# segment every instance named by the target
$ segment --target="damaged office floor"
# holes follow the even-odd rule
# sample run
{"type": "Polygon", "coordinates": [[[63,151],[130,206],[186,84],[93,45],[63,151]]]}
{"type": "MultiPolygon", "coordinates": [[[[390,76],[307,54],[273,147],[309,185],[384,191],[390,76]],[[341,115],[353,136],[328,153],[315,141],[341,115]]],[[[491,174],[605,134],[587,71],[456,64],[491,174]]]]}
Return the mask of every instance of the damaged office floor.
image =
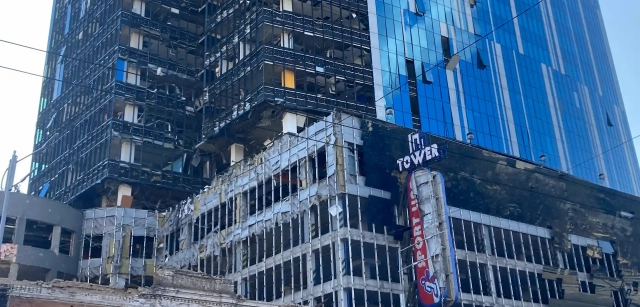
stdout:
{"type": "Polygon", "coordinates": [[[213,180],[212,186],[201,194],[184,202],[166,216],[165,223],[159,230],[158,265],[187,268],[215,275],[225,275],[235,282],[239,294],[257,300],[299,302],[345,300],[346,289],[357,288],[355,299],[356,304],[364,303],[364,289],[379,298],[384,306],[399,305],[403,289],[399,272],[399,243],[387,234],[395,223],[389,192],[364,186],[363,170],[359,170],[358,159],[361,143],[358,119],[337,113],[312,125],[298,135],[286,134],[272,143],[265,151],[236,164],[213,180]]]}
{"type": "MultiPolygon", "coordinates": [[[[406,172],[397,172],[396,155],[406,150],[407,138],[396,135],[392,141],[371,135],[384,128],[345,114],[337,112],[316,122],[311,121],[298,133],[286,133],[269,144],[265,150],[245,159],[239,144],[231,145],[229,161],[237,161],[229,169],[217,175],[205,190],[168,211],[160,214],[154,253],[158,267],[179,268],[225,276],[233,281],[237,294],[254,300],[322,304],[329,306],[417,306],[410,239],[405,192],[406,172]],[[381,144],[388,146],[387,150],[377,149],[381,144]]],[[[575,306],[576,302],[591,304],[583,306],[619,306],[635,293],[633,271],[619,261],[619,252],[631,247],[612,243],[618,233],[610,231],[597,236],[581,228],[563,229],[553,220],[531,220],[527,207],[521,207],[521,215],[496,211],[504,202],[509,203],[519,196],[515,193],[505,195],[494,187],[484,187],[484,178],[477,176],[473,194],[460,190],[461,181],[455,174],[473,163],[453,158],[433,164],[443,172],[450,208],[450,222],[454,245],[460,300],[457,306],[540,306],[575,306]],[[485,199],[471,206],[470,198],[485,199]]],[[[485,158],[499,156],[494,153],[449,141],[448,146],[453,155],[469,151],[485,158]]],[[[532,171],[518,163],[496,161],[496,168],[510,168],[499,172],[504,175],[523,174],[532,171]]],[[[594,185],[589,188],[618,199],[622,207],[639,199],[622,199],[607,189],[594,185]]],[[[558,197],[549,191],[536,196],[535,200],[545,198],[550,206],[556,206],[558,197]]],[[[625,218],[614,213],[611,218],[624,225],[625,218]]],[[[550,171],[542,170],[539,176],[550,176],[550,171]]],[[[434,137],[432,143],[448,142],[434,137]]],[[[568,180],[564,185],[578,184],[568,180]]],[[[503,161],[514,158],[502,156],[503,161]]]]}

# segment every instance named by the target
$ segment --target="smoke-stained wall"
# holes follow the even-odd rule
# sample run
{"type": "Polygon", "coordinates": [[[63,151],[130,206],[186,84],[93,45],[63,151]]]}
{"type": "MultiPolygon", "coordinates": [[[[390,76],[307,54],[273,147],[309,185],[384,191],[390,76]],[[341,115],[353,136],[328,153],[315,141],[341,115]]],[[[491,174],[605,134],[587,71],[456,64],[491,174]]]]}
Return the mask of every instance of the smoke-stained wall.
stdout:
{"type": "MultiPolygon", "coordinates": [[[[640,268],[640,253],[635,241],[640,235],[640,229],[632,226],[638,222],[633,213],[640,204],[640,198],[588,182],[560,172],[516,158],[481,149],[473,145],[449,140],[429,135],[430,144],[437,144],[440,149],[446,148],[446,158],[428,165],[432,170],[441,172],[445,179],[448,206],[466,209],[552,229],[554,236],[554,246],[561,249],[569,245],[566,237],[569,233],[586,237],[615,242],[620,269],[627,275],[640,268]]],[[[363,121],[364,165],[367,170],[379,170],[367,172],[367,185],[391,191],[393,203],[400,208],[406,208],[405,187],[407,170],[400,171],[397,160],[410,154],[408,135],[415,131],[378,122],[363,121]]]]}

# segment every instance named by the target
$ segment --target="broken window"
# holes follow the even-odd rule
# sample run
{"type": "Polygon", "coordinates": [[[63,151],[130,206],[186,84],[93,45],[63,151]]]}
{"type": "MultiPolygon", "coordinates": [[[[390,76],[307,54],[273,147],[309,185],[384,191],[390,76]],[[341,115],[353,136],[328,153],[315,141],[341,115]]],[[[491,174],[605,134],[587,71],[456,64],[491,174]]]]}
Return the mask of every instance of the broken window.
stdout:
{"type": "Polygon", "coordinates": [[[14,243],[14,239],[16,224],[16,219],[11,217],[7,217],[5,223],[5,227],[3,236],[2,241],[2,243],[14,243]]]}
{"type": "Polygon", "coordinates": [[[61,228],[60,240],[59,247],[59,253],[67,255],[71,255],[73,251],[74,237],[74,232],[70,230],[65,228],[61,228]]]}
{"type": "Polygon", "coordinates": [[[427,62],[423,62],[422,65],[422,72],[421,74],[422,78],[422,82],[426,84],[432,84],[434,81],[433,72],[432,74],[431,68],[427,62]]]}
{"type": "Polygon", "coordinates": [[[23,245],[28,246],[44,249],[50,249],[52,240],[54,226],[51,224],[28,219],[26,221],[23,245]]]}
{"type": "Polygon", "coordinates": [[[446,64],[450,60],[452,55],[451,51],[451,43],[449,37],[443,35],[442,37],[441,35],[441,39],[442,53],[446,64]]]}
{"type": "Polygon", "coordinates": [[[103,236],[85,236],[83,246],[82,259],[102,258],[102,250],[103,236]]]}
{"type": "MultiPolygon", "coordinates": [[[[407,72],[407,81],[409,96],[410,107],[413,125],[413,129],[422,130],[421,125],[420,108],[418,99],[417,88],[417,79],[415,63],[412,59],[406,59],[405,63],[407,72]]],[[[415,0],[418,2],[422,2],[422,0],[415,0]]]]}
{"type": "Polygon", "coordinates": [[[451,218],[451,228],[452,228],[454,248],[464,250],[465,248],[465,243],[463,231],[462,220],[457,218],[451,218]]]}
{"type": "Polygon", "coordinates": [[[323,147],[321,150],[317,151],[315,156],[309,158],[310,164],[311,167],[315,167],[315,172],[312,172],[316,175],[314,178],[314,183],[327,177],[327,162],[326,151],[323,147]]]}
{"type": "Polygon", "coordinates": [[[487,59],[488,59],[483,50],[479,49],[477,49],[476,56],[477,68],[481,70],[486,69],[487,65],[487,59]]]}
{"type": "Polygon", "coordinates": [[[148,236],[133,236],[131,243],[132,250],[131,251],[131,257],[141,259],[153,259],[154,245],[154,237],[148,236]]]}

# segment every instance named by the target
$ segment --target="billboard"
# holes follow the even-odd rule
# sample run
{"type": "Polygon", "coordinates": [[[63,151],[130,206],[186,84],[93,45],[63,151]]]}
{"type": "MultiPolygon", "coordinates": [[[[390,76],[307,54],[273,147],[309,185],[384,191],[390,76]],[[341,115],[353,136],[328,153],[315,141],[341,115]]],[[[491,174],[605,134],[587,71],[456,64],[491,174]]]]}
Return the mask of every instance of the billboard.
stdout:
{"type": "Polygon", "coordinates": [[[414,270],[416,275],[418,298],[421,306],[425,307],[436,306],[450,306],[458,301],[459,291],[453,244],[449,222],[449,217],[442,175],[436,172],[431,172],[426,169],[418,169],[409,175],[407,188],[409,199],[409,215],[412,238],[414,261],[414,270]]]}

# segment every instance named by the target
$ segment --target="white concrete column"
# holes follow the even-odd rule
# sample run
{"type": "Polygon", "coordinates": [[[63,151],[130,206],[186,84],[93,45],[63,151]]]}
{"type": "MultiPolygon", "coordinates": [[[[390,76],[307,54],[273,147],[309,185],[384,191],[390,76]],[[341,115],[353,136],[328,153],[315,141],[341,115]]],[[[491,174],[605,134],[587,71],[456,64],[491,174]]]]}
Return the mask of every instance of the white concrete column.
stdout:
{"type": "Polygon", "coordinates": [[[123,119],[128,122],[130,122],[137,123],[138,111],[138,106],[132,104],[126,103],[125,106],[123,119]]]}
{"type": "Polygon", "coordinates": [[[9,280],[17,280],[17,279],[19,268],[20,265],[16,263],[11,263],[10,268],[9,274],[8,276],[9,280]]]}
{"type": "Polygon", "coordinates": [[[142,16],[145,16],[146,5],[145,1],[139,0],[134,0],[133,4],[132,11],[133,12],[142,16]]]}
{"type": "Polygon", "coordinates": [[[51,238],[51,244],[50,248],[54,253],[58,254],[59,252],[60,243],[61,235],[61,226],[57,225],[53,227],[53,230],[51,238]]]}
{"type": "Polygon", "coordinates": [[[14,231],[13,243],[17,245],[23,245],[26,225],[26,218],[24,217],[17,217],[16,220],[16,225],[14,231]]]}
{"type": "Polygon", "coordinates": [[[280,5],[281,3],[281,10],[286,11],[292,11],[292,6],[293,8],[292,1],[293,0],[281,0],[280,5]]]}
{"type": "Polygon", "coordinates": [[[298,127],[303,127],[306,119],[306,116],[296,114],[292,113],[285,113],[282,119],[283,133],[290,133],[297,134],[298,127]]]}
{"type": "Polygon", "coordinates": [[[46,274],[45,278],[45,282],[50,282],[55,279],[57,279],[57,275],[58,271],[54,269],[50,269],[46,274]]]}
{"type": "Polygon", "coordinates": [[[143,47],[143,43],[144,35],[139,32],[140,31],[134,30],[130,30],[130,47],[132,47],[138,49],[142,49],[143,47]]]}
{"type": "Polygon", "coordinates": [[[231,145],[230,150],[231,153],[230,162],[231,165],[234,165],[244,159],[244,146],[240,144],[234,143],[236,144],[231,145]]]}
{"type": "Polygon", "coordinates": [[[132,191],[132,187],[126,184],[120,184],[118,187],[117,206],[121,206],[122,204],[122,200],[123,196],[131,196],[132,191]]]}
{"type": "Polygon", "coordinates": [[[129,141],[122,141],[121,146],[121,153],[120,160],[124,162],[133,162],[135,157],[135,146],[129,141]]]}
{"type": "Polygon", "coordinates": [[[243,244],[239,242],[234,245],[235,252],[234,252],[236,268],[235,267],[236,271],[237,272],[242,270],[243,263],[242,261],[243,249],[243,244]]]}
{"type": "Polygon", "coordinates": [[[302,214],[303,224],[304,228],[303,226],[302,233],[302,242],[306,243],[310,241],[310,231],[311,223],[315,223],[310,221],[311,220],[309,214],[306,213],[308,212],[306,212],[302,214]]]}
{"type": "Polygon", "coordinates": [[[239,60],[242,60],[247,53],[245,46],[246,46],[245,42],[241,41],[239,43],[239,60]]]}

